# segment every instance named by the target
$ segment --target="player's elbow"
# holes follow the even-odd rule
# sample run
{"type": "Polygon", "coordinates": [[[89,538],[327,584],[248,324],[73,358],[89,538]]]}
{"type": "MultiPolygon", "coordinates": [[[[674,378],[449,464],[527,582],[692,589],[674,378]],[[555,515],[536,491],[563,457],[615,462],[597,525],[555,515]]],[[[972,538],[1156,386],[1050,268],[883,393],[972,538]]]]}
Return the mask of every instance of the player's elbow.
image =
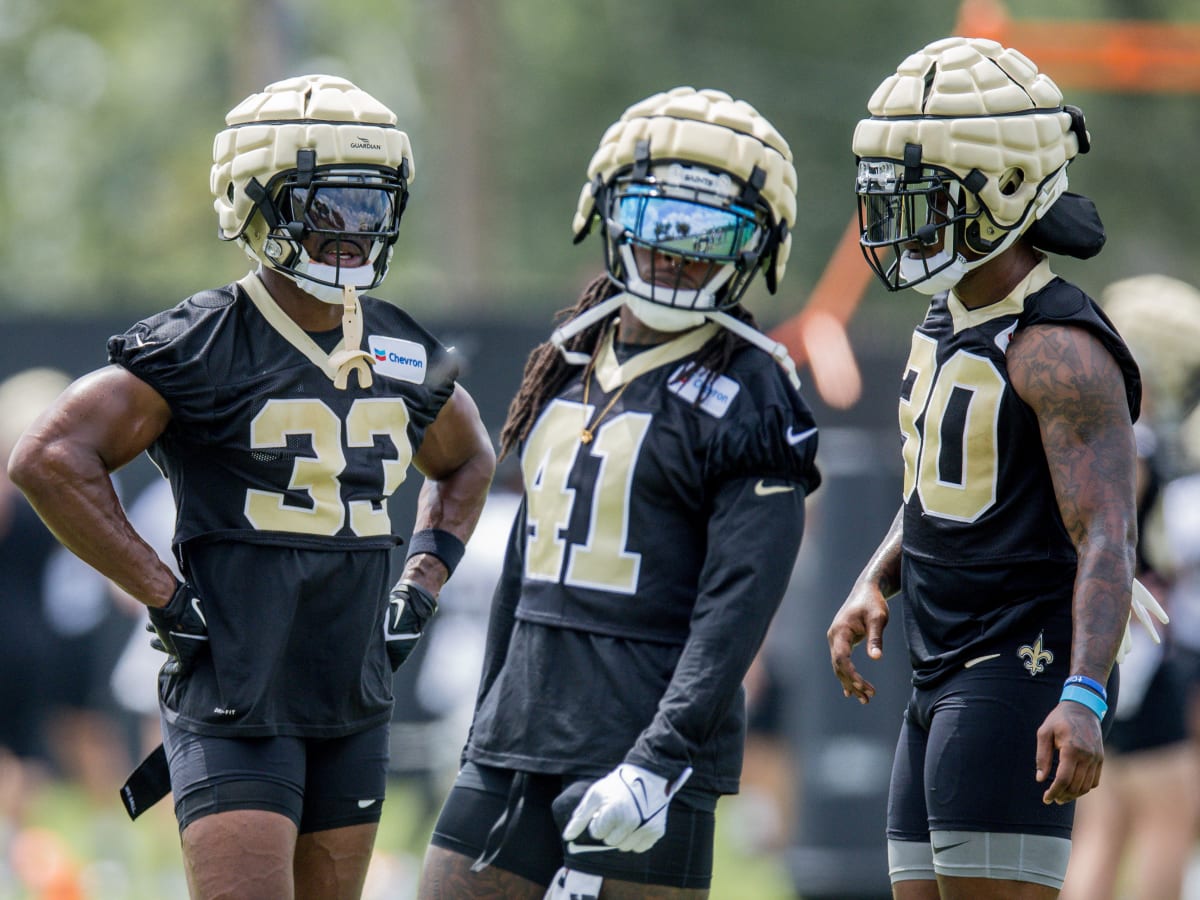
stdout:
{"type": "Polygon", "coordinates": [[[64,483],[75,474],[70,451],[63,442],[51,439],[41,432],[32,430],[26,432],[18,439],[8,459],[7,472],[9,480],[25,494],[31,496],[42,493],[49,486],[64,483]]]}
{"type": "Polygon", "coordinates": [[[496,457],[494,449],[490,441],[484,438],[454,475],[460,489],[468,495],[485,496],[490,488],[496,470],[496,457]]]}

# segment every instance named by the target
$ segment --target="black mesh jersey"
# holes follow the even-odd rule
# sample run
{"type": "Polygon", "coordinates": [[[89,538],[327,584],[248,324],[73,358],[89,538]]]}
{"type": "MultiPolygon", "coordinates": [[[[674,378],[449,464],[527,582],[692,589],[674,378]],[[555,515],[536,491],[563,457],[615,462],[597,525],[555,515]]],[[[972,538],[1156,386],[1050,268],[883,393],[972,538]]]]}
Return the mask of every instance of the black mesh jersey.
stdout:
{"type": "Polygon", "coordinates": [[[182,727],[211,733],[325,735],[349,733],[390,716],[391,682],[380,625],[387,590],[389,550],[396,545],[386,502],[405,477],[411,459],[453,389],[456,369],[447,351],[405,313],[387,302],[360,297],[365,349],[376,359],[371,387],[360,387],[352,373],[346,390],[335,388],[329,354],[340,347],[340,331],[309,336],[281,311],[254,275],[238,283],[200,293],[108,340],[109,358],[152,386],[169,404],[172,420],[148,453],[171,483],[177,511],[174,544],[182,569],[206,603],[212,653],[189,678],[164,680],[161,689],[167,711],[182,727]]]}
{"type": "Polygon", "coordinates": [[[624,759],[667,773],[694,766],[693,785],[713,790],[736,791],[744,734],[740,683],[788,583],[802,533],[804,497],[820,483],[815,463],[816,429],[805,402],[770,357],[748,346],[740,350],[725,373],[714,377],[693,365],[696,353],[717,331],[708,325],[618,363],[607,335],[586,392],[581,370],[545,407],[520,449],[526,491],[496,595],[477,713],[466,753],[477,762],[533,771],[602,774],[624,759]]]}
{"type": "Polygon", "coordinates": [[[1076,287],[1052,275],[1045,260],[1005,300],[976,310],[965,309],[951,293],[933,299],[924,322],[915,331],[901,387],[900,420],[905,465],[902,582],[915,684],[926,684],[966,660],[986,653],[1011,638],[1035,641],[1044,623],[1069,642],[1071,601],[1077,558],[1057,505],[1036,416],[1012,389],[1006,365],[1006,349],[1016,330],[1038,324],[1058,324],[1084,328],[1094,334],[1114,356],[1124,374],[1128,404],[1135,419],[1140,405],[1140,376],[1129,350],[1098,306],[1076,287]]]}

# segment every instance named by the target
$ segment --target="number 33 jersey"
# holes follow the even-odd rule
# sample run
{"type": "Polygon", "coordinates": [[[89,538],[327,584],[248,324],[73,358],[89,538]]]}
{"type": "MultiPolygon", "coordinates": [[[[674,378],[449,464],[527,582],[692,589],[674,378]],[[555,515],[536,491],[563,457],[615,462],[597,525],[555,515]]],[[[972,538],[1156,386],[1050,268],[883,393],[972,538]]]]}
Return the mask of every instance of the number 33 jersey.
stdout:
{"type": "Polygon", "coordinates": [[[160,688],[168,713],[192,731],[328,736],[365,727],[390,715],[391,679],[379,625],[388,587],[390,551],[396,544],[387,508],[426,432],[454,389],[455,365],[445,349],[398,307],[367,297],[360,298],[365,348],[373,358],[372,384],[365,388],[352,372],[346,389],[335,388],[329,355],[341,347],[341,330],[318,334],[304,332],[278,308],[255,277],[197,295],[109,340],[109,357],[155,389],[169,404],[172,419],[148,452],[171,484],[177,510],[174,544],[182,569],[206,607],[212,654],[188,678],[164,678],[160,688]]]}
{"type": "Polygon", "coordinates": [[[899,413],[904,463],[903,584],[910,651],[917,685],[925,683],[1020,631],[1022,640],[1035,641],[1042,623],[1054,620],[1069,640],[1072,590],[1077,556],[1060,514],[1035,412],[1016,393],[1009,378],[1005,353],[1016,330],[1036,325],[1060,325],[1084,328],[1100,340],[1120,366],[1131,416],[1136,419],[1140,403],[1140,376],[1129,350],[1098,306],[1076,287],[1054,276],[1044,260],[1007,299],[969,311],[951,293],[934,297],[924,322],[915,330],[901,386],[899,413]]]}

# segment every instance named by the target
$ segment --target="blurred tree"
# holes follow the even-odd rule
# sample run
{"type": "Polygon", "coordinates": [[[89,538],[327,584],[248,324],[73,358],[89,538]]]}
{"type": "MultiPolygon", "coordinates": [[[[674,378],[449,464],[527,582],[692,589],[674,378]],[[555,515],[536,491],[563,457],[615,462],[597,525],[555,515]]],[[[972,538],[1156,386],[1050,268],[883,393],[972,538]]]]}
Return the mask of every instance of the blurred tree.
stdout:
{"type": "MultiPolygon", "coordinates": [[[[393,107],[414,142],[417,169],[412,202],[396,252],[396,271],[382,293],[421,312],[515,316],[537,321],[571,301],[584,281],[601,267],[598,243],[571,246],[569,226],[588,161],[604,130],[634,100],[678,84],[721,88],[753,102],[789,138],[800,175],[800,214],[789,272],[778,297],[768,301],[760,285],[748,301],[768,326],[799,310],[853,214],[851,133],[874,87],[906,53],[953,29],[958,2],[901,5],[872,2],[812,6],[753,0],[732,4],[710,0],[597,0],[583,5],[546,0],[348,0],[336,5],[308,0],[223,0],[210,4],[162,4],[147,0],[0,0],[0,268],[0,315],[127,309],[132,316],[241,274],[248,263],[237,250],[217,242],[208,189],[211,142],[229,108],[269,81],[306,71],[326,71],[352,78],[393,107]]],[[[1096,149],[1072,169],[1072,187],[1094,196],[1109,225],[1109,247],[1083,274],[1085,288],[1151,269],[1200,284],[1200,268],[1179,211],[1197,207],[1199,186],[1179,176],[1178,148],[1189,147],[1200,120],[1200,102],[1193,96],[1111,95],[1071,91],[1068,99],[1085,108],[1096,149]]],[[[1055,17],[1196,19],[1195,0],[1061,0],[1055,17]]],[[[862,340],[891,340],[911,322],[913,305],[869,289],[862,340]]],[[[1004,6],[1012,17],[1045,17],[1040,0],[1011,0],[1004,6]]]]}

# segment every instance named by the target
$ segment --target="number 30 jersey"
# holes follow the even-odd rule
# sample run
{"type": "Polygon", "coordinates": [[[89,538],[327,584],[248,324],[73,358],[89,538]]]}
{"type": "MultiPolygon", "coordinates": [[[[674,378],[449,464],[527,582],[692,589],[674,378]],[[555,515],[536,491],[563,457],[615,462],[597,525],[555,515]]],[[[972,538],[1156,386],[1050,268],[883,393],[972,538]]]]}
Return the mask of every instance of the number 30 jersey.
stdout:
{"type": "Polygon", "coordinates": [[[1121,367],[1131,416],[1136,419],[1140,403],[1140,376],[1129,350],[1098,306],[1078,288],[1053,275],[1043,260],[1006,300],[969,311],[950,293],[934,297],[924,322],[915,330],[901,388],[899,415],[905,465],[902,580],[915,684],[927,683],[967,658],[980,655],[1033,621],[1033,634],[1021,636],[1030,642],[1038,637],[1038,622],[1054,620],[1070,635],[1070,607],[1077,557],[1059,511],[1036,415],[1013,390],[1006,366],[1006,350],[1016,330],[1040,324],[1066,325],[1086,329],[1099,339],[1121,367]]]}
{"type": "Polygon", "coordinates": [[[184,728],[210,733],[332,735],[367,727],[390,716],[391,680],[380,624],[388,586],[390,550],[396,545],[387,507],[425,433],[454,389],[455,365],[445,349],[398,307],[367,297],[360,298],[365,348],[375,360],[371,387],[363,387],[352,372],[347,389],[335,388],[330,354],[340,348],[341,331],[307,334],[280,310],[255,276],[198,294],[110,339],[108,357],[153,387],[170,405],[171,421],[148,452],[171,484],[177,511],[174,544],[183,571],[205,602],[212,654],[187,678],[164,678],[160,688],[168,714],[184,728]]]}

